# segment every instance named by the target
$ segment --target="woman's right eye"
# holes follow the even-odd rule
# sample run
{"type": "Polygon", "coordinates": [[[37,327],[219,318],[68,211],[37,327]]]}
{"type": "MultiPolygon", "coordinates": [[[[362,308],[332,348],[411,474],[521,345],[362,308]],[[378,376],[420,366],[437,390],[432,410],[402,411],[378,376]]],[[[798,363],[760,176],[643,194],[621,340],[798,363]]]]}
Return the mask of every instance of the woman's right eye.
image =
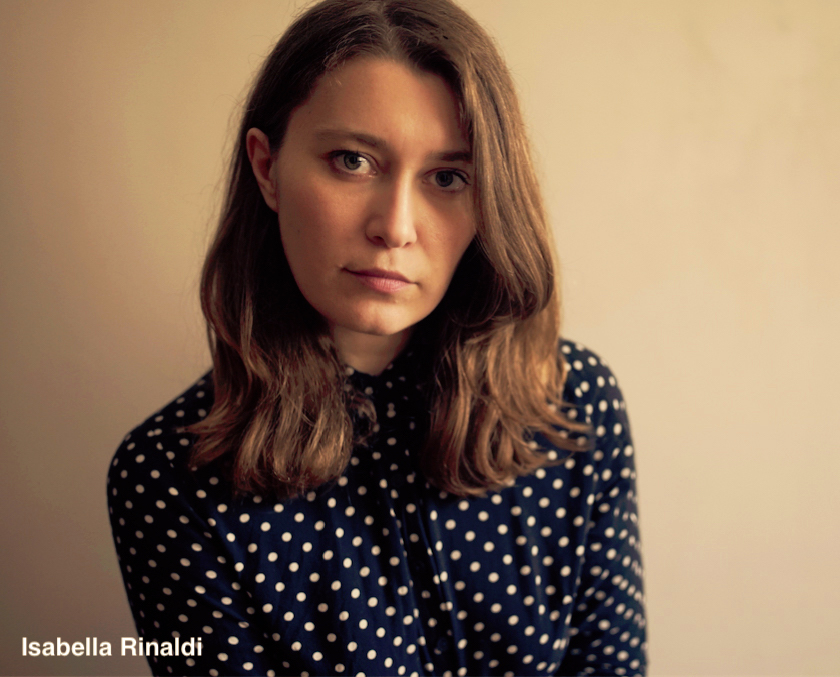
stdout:
{"type": "Polygon", "coordinates": [[[343,151],[336,151],[330,154],[331,161],[335,169],[341,172],[355,174],[359,174],[372,173],[371,163],[366,157],[359,153],[355,152],[341,150],[343,151]]]}
{"type": "Polygon", "coordinates": [[[349,153],[345,153],[343,157],[344,164],[346,168],[351,170],[355,170],[361,167],[363,159],[360,155],[349,153]]]}

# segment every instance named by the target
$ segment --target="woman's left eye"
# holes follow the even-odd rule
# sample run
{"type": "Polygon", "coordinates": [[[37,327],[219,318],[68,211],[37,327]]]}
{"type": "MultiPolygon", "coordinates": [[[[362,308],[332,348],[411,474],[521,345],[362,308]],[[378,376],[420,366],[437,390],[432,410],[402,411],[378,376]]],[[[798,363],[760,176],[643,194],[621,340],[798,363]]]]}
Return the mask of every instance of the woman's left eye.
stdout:
{"type": "Polygon", "coordinates": [[[460,191],[468,185],[466,178],[459,171],[453,170],[439,170],[434,173],[433,178],[434,182],[437,187],[450,192],[460,191]]]}

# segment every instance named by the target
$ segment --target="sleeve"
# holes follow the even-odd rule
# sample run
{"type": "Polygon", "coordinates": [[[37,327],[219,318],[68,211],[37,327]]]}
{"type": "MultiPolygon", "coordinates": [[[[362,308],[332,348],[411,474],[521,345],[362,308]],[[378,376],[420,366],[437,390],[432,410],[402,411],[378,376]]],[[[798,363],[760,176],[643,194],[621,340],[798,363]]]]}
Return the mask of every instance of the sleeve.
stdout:
{"type": "Polygon", "coordinates": [[[594,479],[592,509],[588,525],[580,582],[572,616],[569,648],[557,674],[570,675],[645,675],[647,666],[646,627],[637,504],[634,452],[628,418],[622,394],[610,369],[593,353],[585,350],[571,367],[580,374],[582,369],[589,372],[579,378],[575,393],[586,399],[585,410],[594,430],[594,457],[598,474],[594,479]]]}
{"type": "Polygon", "coordinates": [[[204,493],[185,466],[178,473],[173,448],[190,443],[185,435],[163,435],[152,419],[128,436],[115,455],[108,477],[108,497],[112,530],[125,587],[142,646],[129,647],[125,655],[145,655],[154,675],[187,674],[219,675],[274,674],[268,632],[255,624],[258,616],[237,579],[237,567],[212,517],[200,516],[193,505],[204,493]]]}

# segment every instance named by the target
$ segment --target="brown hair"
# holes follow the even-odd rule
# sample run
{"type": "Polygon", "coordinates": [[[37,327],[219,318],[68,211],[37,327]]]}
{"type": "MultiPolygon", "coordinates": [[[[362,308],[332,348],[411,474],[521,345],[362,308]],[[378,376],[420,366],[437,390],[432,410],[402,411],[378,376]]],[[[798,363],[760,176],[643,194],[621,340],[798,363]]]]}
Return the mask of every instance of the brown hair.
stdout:
{"type": "Polygon", "coordinates": [[[324,321],[301,296],[282,251],[276,214],[263,201],[249,163],[245,143],[247,131],[254,126],[266,133],[273,153],[280,148],[290,114],[308,98],[319,76],[360,55],[394,58],[444,78],[455,94],[475,164],[476,237],[465,254],[442,303],[418,329],[430,345],[433,377],[428,389],[430,420],[420,464],[427,479],[439,488],[460,496],[484,494],[559,458],[533,444],[534,434],[542,434],[551,446],[576,450],[587,427],[566,417],[560,399],[567,369],[559,351],[559,305],[550,237],[512,80],[491,39],[473,19],[450,0],[326,0],[309,9],[290,26],[265,62],[247,101],[231,165],[228,190],[220,224],[204,265],[200,294],[214,361],[215,404],[206,419],[190,427],[198,436],[191,461],[198,466],[227,454],[236,490],[250,492],[271,491],[286,498],[340,477],[374,413],[362,394],[346,386],[346,376],[324,321]]]}

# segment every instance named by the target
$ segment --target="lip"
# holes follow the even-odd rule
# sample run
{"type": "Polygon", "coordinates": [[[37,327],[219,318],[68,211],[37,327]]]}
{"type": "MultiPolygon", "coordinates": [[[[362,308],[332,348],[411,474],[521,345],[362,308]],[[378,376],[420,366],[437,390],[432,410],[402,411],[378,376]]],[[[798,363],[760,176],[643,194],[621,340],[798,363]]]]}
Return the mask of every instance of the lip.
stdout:
{"type": "Polygon", "coordinates": [[[349,273],[355,277],[359,282],[377,291],[388,293],[394,293],[412,284],[405,276],[398,272],[376,268],[357,270],[344,269],[349,273]]]}
{"type": "Polygon", "coordinates": [[[371,268],[373,269],[353,270],[348,269],[348,271],[356,275],[381,278],[402,281],[407,283],[410,281],[405,276],[395,271],[389,271],[377,268],[371,268]]]}

